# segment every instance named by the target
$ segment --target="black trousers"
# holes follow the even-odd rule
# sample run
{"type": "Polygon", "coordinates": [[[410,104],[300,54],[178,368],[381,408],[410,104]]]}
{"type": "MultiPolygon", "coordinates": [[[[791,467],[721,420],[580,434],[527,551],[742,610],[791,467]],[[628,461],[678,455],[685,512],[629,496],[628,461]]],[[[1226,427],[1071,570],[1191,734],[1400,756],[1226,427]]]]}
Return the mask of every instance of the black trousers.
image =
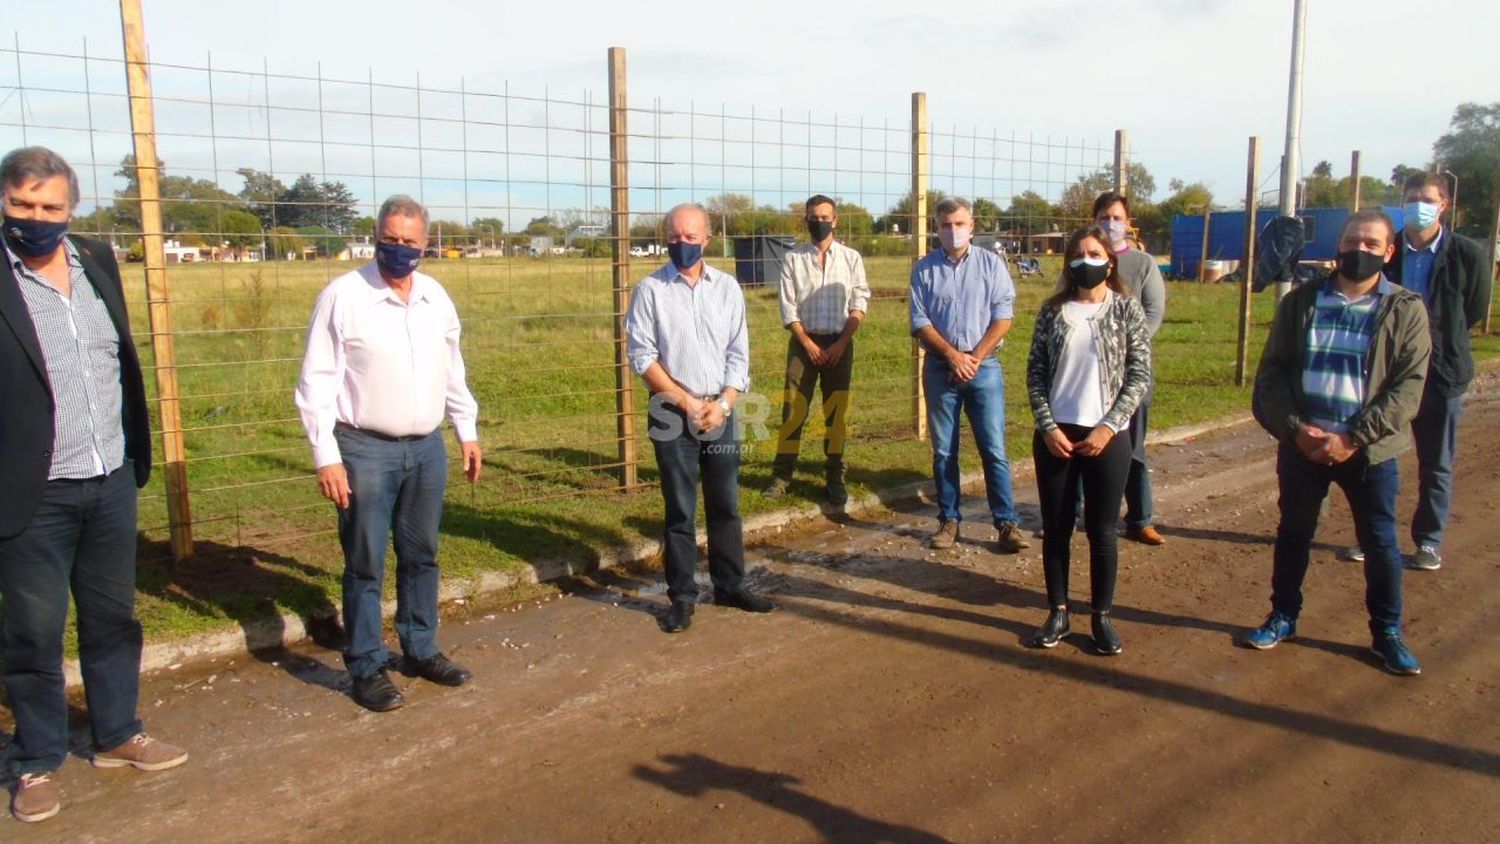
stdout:
{"type": "MultiPolygon", "coordinates": [[[[1033,454],[1044,529],[1043,560],[1049,606],[1067,606],[1071,540],[1080,488],[1083,496],[1085,529],[1090,545],[1090,573],[1092,606],[1094,611],[1106,611],[1112,608],[1118,564],[1117,539],[1117,520],[1131,461],[1131,439],[1123,433],[1116,435],[1102,453],[1095,457],[1056,458],[1047,448],[1042,433],[1035,432],[1033,442],[1033,454]]],[[[1059,427],[1069,440],[1076,443],[1087,437],[1092,429],[1063,423],[1059,427]]]]}
{"type": "Polygon", "coordinates": [[[737,417],[732,412],[722,427],[706,434],[695,430],[680,411],[653,398],[649,421],[649,432],[657,462],[665,508],[663,541],[664,563],[669,599],[693,601],[700,590],[694,578],[697,562],[696,519],[698,486],[702,486],[707,527],[709,574],[715,588],[731,592],[740,589],[745,574],[742,523],[738,507],[738,480],[740,461],[740,442],[737,417]]]}

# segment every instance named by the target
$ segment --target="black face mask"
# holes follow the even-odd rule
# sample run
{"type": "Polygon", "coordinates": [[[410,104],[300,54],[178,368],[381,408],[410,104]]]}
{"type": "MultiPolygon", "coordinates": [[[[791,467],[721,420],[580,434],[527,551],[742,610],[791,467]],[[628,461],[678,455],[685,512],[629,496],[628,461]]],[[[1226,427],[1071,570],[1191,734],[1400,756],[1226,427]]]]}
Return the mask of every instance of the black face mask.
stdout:
{"type": "Polygon", "coordinates": [[[809,218],[806,222],[808,233],[813,243],[820,243],[829,237],[833,230],[833,223],[830,221],[820,220],[809,218]]]}
{"type": "Polygon", "coordinates": [[[1351,281],[1364,281],[1375,275],[1381,271],[1385,262],[1383,256],[1367,252],[1363,250],[1356,249],[1349,252],[1339,253],[1337,259],[1337,269],[1340,276],[1351,281]]]}
{"type": "Polygon", "coordinates": [[[1100,264],[1093,264],[1079,260],[1070,263],[1066,271],[1068,280],[1078,287],[1085,289],[1093,289],[1106,281],[1110,273],[1110,264],[1106,261],[1100,264]]]}

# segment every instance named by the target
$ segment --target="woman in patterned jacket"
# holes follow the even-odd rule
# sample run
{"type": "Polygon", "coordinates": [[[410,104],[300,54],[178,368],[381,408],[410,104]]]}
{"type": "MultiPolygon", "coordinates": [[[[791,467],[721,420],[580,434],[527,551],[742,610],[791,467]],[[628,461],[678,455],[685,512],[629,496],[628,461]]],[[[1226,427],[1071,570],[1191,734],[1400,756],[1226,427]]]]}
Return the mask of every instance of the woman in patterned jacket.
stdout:
{"type": "Polygon", "coordinates": [[[1032,647],[1051,648],[1070,632],[1068,597],[1069,555],[1079,488],[1083,490],[1085,527],[1090,547],[1092,634],[1098,654],[1119,654],[1122,645],[1110,622],[1117,569],[1117,520],[1130,462],[1130,445],[1126,430],[1151,377],[1151,350],[1144,312],[1120,279],[1116,257],[1106,233],[1094,225],[1071,234],[1064,252],[1065,265],[1055,294],[1043,303],[1035,328],[1027,366],[1028,393],[1035,420],[1033,451],[1043,522],[1043,559],[1050,615],[1029,642],[1032,647]]]}

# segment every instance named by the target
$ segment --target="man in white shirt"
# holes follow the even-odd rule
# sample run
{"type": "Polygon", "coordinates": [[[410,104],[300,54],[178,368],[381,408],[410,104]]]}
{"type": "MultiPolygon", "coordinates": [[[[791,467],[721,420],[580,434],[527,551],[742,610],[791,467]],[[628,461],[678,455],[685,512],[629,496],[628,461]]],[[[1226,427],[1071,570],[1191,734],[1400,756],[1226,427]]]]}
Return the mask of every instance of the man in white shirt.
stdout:
{"type": "Polygon", "coordinates": [[[391,658],[382,638],[381,598],[386,546],[393,535],[397,564],[397,608],[395,626],[403,654],[402,671],[446,686],[467,683],[471,672],[447,659],[437,648],[438,530],[448,467],[440,426],[446,412],[460,441],[465,475],[473,483],[480,475],[482,454],[477,437],[477,404],[466,385],[457,311],[439,282],[415,270],[428,241],[428,210],[410,197],[399,195],[386,199],[377,218],[376,262],[335,278],[318,297],[310,324],[306,353],[295,400],[312,446],[321,493],[336,505],[345,565],[342,583],[347,668],[352,677],[354,701],[374,711],[389,711],[405,703],[386,670],[391,658]]]}
{"type": "Polygon", "coordinates": [[[780,305],[783,324],[791,334],[787,356],[782,425],[779,431],[772,481],[764,496],[779,499],[789,487],[799,455],[802,431],[811,407],[813,387],[821,381],[822,405],[825,422],[825,474],[829,504],[840,507],[846,504],[844,453],[853,358],[853,336],[863,320],[871,296],[860,253],[834,240],[838,220],[834,200],[821,194],[809,198],[804,206],[810,241],[789,251],[781,262],[780,305]]]}

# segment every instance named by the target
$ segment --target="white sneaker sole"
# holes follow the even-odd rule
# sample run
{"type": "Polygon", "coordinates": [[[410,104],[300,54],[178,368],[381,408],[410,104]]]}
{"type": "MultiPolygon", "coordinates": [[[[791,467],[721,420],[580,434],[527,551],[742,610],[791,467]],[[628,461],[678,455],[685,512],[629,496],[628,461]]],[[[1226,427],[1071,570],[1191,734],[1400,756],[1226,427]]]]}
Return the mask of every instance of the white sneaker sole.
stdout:
{"type": "Polygon", "coordinates": [[[151,764],[96,755],[91,758],[91,765],[96,768],[107,768],[133,767],[140,771],[155,772],[171,769],[184,764],[188,759],[188,754],[184,753],[180,756],[163,762],[151,764]]]}
{"type": "Polygon", "coordinates": [[[61,808],[60,803],[46,811],[35,814],[24,814],[16,811],[12,807],[12,816],[17,820],[26,823],[37,823],[51,818],[59,814],[61,808]]]}

